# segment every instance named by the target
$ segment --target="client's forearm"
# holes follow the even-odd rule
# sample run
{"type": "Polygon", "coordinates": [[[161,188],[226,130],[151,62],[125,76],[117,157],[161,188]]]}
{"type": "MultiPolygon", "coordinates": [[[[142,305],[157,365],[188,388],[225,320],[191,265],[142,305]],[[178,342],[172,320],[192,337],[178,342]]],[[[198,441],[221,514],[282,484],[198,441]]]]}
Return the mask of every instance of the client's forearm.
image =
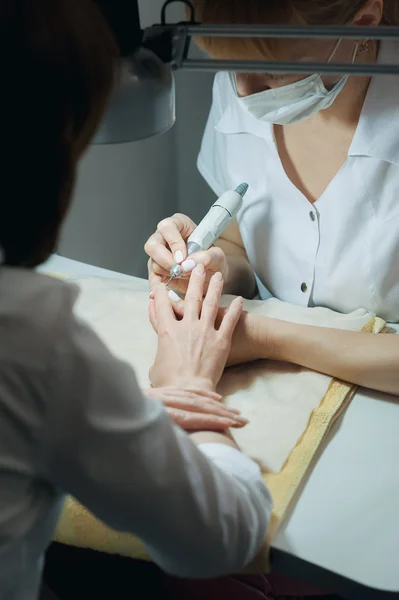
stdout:
{"type": "Polygon", "coordinates": [[[294,324],[281,321],[273,321],[264,318],[258,329],[259,340],[264,339],[265,343],[264,349],[266,357],[293,363],[353,383],[369,388],[393,394],[399,396],[399,335],[377,334],[358,332],[351,332],[312,326],[294,324]]]}

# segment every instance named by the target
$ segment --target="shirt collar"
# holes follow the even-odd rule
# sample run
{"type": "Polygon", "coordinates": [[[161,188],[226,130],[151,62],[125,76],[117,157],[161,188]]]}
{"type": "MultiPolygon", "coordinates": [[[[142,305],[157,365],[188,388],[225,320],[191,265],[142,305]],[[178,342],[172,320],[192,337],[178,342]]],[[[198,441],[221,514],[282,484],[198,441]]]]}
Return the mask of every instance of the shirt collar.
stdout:
{"type": "MultiPolygon", "coordinates": [[[[385,161],[399,166],[399,76],[391,76],[377,75],[372,78],[359,121],[349,152],[349,156],[367,156],[385,161]]],[[[385,41],[381,43],[378,60],[378,64],[397,64],[399,53],[399,42],[393,41],[385,41]]]]}
{"type": "MultiPolygon", "coordinates": [[[[367,156],[386,161],[399,166],[399,76],[389,76],[379,75],[372,78],[359,121],[349,152],[349,156],[367,156]]],[[[224,73],[224,84],[227,97],[226,108],[215,129],[224,134],[248,133],[267,140],[274,141],[273,127],[271,123],[261,121],[245,112],[238,102],[228,74],[224,73]]],[[[380,46],[378,64],[396,64],[399,56],[399,42],[393,41],[383,41],[380,46]]]]}

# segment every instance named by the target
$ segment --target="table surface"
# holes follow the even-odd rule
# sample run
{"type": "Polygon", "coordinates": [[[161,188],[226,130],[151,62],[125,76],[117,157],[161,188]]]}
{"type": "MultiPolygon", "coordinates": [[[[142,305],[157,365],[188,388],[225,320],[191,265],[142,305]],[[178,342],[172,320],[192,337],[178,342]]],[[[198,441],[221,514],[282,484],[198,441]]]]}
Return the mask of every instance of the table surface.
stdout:
{"type": "MultiPolygon", "coordinates": [[[[367,587],[388,592],[399,592],[399,400],[381,393],[359,390],[335,430],[313,469],[291,513],[273,543],[273,548],[367,587]]],[[[39,270],[57,272],[75,277],[94,276],[129,279],[127,276],[60,257],[54,256],[39,270]]],[[[399,333],[399,324],[394,327],[399,333]]]]}

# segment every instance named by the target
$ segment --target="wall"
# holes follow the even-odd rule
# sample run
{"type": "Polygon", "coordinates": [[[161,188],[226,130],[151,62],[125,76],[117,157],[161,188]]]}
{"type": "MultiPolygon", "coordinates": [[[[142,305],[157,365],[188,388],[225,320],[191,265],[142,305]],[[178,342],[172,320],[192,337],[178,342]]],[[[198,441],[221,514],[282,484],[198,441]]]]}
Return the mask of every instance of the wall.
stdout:
{"type": "MultiPolygon", "coordinates": [[[[197,222],[202,218],[214,200],[214,195],[200,175],[196,168],[196,163],[203,133],[211,103],[213,78],[214,74],[181,70],[175,74],[176,88],[177,120],[174,128],[175,142],[175,159],[177,194],[177,211],[187,214],[197,222]]],[[[154,23],[152,8],[156,3],[161,8],[163,1],[148,0],[140,5],[141,17],[145,24],[154,23]]],[[[177,2],[168,8],[167,19],[173,22],[177,22],[185,18],[182,5],[177,2]]],[[[190,57],[201,56],[200,52],[193,43],[190,52],[190,57]]]]}
{"type": "MultiPolygon", "coordinates": [[[[203,133],[211,104],[214,74],[181,70],[175,73],[176,88],[177,120],[174,128],[175,142],[175,160],[177,192],[177,210],[189,215],[196,222],[200,221],[214,200],[214,195],[195,167],[203,133]]],[[[168,8],[167,19],[173,22],[177,22],[185,18],[182,5],[177,2],[168,8]]],[[[154,0],[145,1],[140,8],[143,22],[151,24],[151,11],[149,7],[154,5],[154,0]]],[[[192,42],[190,52],[190,57],[198,57],[202,56],[198,48],[192,42]]],[[[156,3],[161,7],[163,0],[156,3]]]]}
{"type": "Polygon", "coordinates": [[[215,198],[213,193],[200,175],[196,167],[196,163],[203,133],[208,115],[211,102],[213,75],[206,73],[188,72],[182,71],[176,75],[177,85],[177,121],[175,126],[176,142],[177,176],[177,185],[179,204],[179,211],[190,216],[197,224],[206,213],[215,198]]]}
{"type": "MultiPolygon", "coordinates": [[[[200,74],[181,72],[176,75],[177,95],[177,123],[173,130],[165,135],[142,142],[118,146],[93,146],[87,153],[81,163],[73,207],[65,225],[58,251],[62,255],[96,265],[139,276],[145,276],[147,259],[143,250],[144,242],[154,230],[159,220],[178,211],[188,213],[195,221],[201,218],[213,200],[213,196],[197,172],[195,164],[202,133],[209,108],[212,78],[211,74],[200,74]]],[[[147,26],[159,21],[162,0],[139,0],[142,25],[147,26]]],[[[171,20],[181,20],[181,12],[172,6],[167,16],[171,20]]]]}

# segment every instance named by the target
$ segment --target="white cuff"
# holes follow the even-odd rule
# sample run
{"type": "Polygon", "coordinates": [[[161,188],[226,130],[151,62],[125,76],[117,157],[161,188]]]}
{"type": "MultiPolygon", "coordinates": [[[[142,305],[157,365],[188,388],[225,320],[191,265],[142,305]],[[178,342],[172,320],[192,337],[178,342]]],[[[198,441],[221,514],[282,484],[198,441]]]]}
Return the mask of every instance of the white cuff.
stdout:
{"type": "Polygon", "coordinates": [[[259,466],[253,461],[237,449],[225,444],[215,443],[206,443],[198,445],[199,450],[209,458],[215,464],[222,470],[243,481],[253,481],[254,479],[263,481],[262,473],[259,466]]]}

